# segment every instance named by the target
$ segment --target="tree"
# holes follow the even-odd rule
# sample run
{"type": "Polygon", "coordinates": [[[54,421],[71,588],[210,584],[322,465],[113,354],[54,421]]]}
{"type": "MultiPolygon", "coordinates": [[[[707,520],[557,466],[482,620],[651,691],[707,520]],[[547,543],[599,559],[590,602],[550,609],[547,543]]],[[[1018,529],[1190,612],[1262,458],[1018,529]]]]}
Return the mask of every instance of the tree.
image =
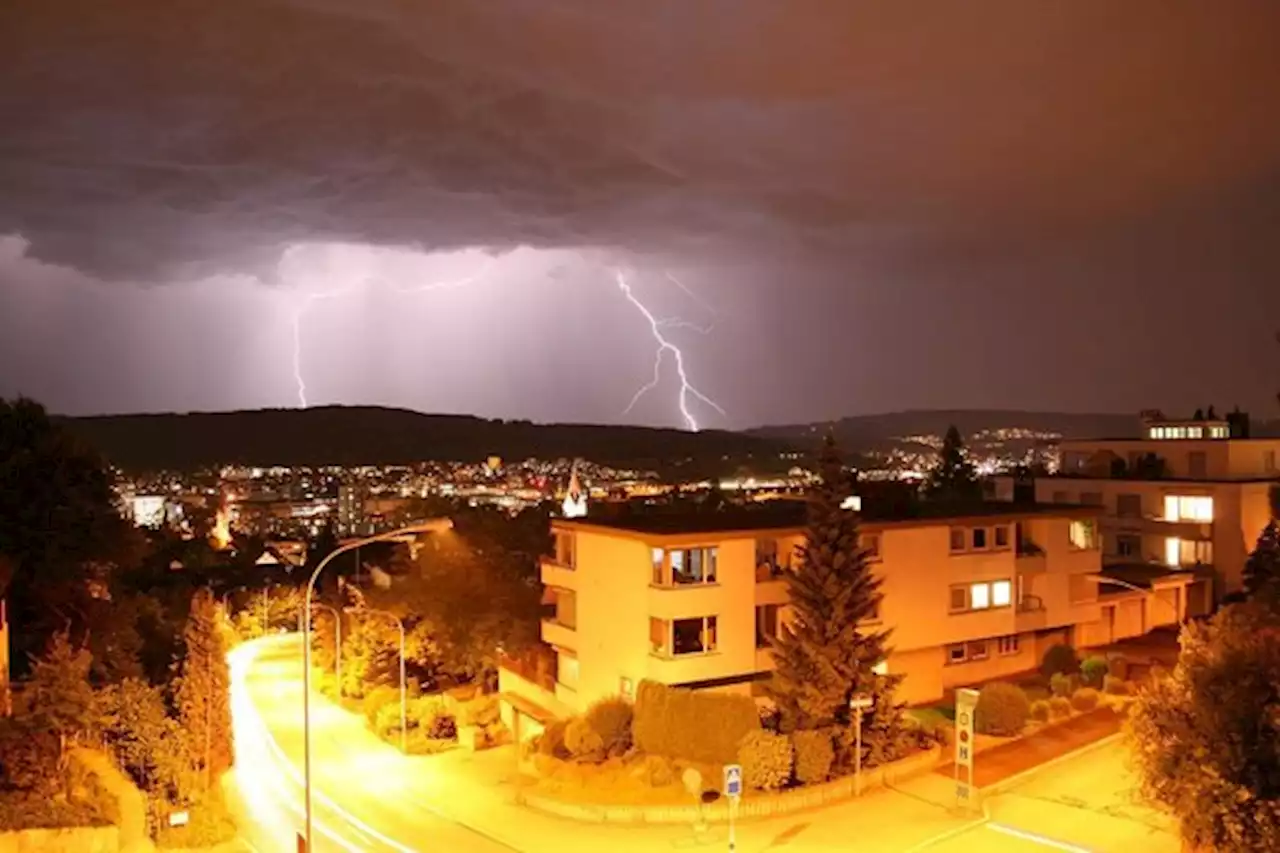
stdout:
{"type": "Polygon", "coordinates": [[[933,500],[954,502],[977,501],[982,499],[982,488],[972,463],[966,458],[963,440],[957,428],[953,424],[947,430],[937,463],[929,474],[925,486],[926,495],[933,500]]]}
{"type": "Polygon", "coordinates": [[[862,625],[877,614],[881,599],[880,586],[859,543],[858,515],[840,506],[852,492],[833,438],[827,437],[820,460],[821,481],[809,499],[809,517],[805,543],[799,550],[799,567],[786,575],[793,618],[783,626],[773,645],[776,670],[767,690],[781,711],[784,730],[803,730],[848,723],[850,697],[871,694],[886,687],[871,669],[886,658],[888,632],[864,631],[862,625]]]}
{"type": "Polygon", "coordinates": [[[137,679],[128,678],[100,690],[96,698],[96,723],[105,745],[111,748],[118,763],[147,795],[159,795],[167,802],[183,801],[188,798],[194,782],[189,733],[169,713],[161,690],[137,679]]]}
{"type": "Polygon", "coordinates": [[[1243,573],[1244,590],[1248,598],[1255,600],[1264,600],[1273,605],[1280,603],[1280,527],[1273,518],[1262,531],[1252,552],[1247,559],[1243,573]]]}
{"type": "Polygon", "coordinates": [[[219,603],[208,590],[201,589],[193,598],[183,637],[185,649],[180,662],[174,697],[180,723],[192,739],[193,760],[201,775],[204,788],[208,790],[219,775],[233,764],[233,749],[230,706],[230,677],[223,634],[219,626],[219,603]]]}
{"type": "Polygon", "coordinates": [[[73,742],[92,727],[94,693],[88,679],[92,661],[90,653],[85,648],[77,648],[72,645],[66,631],[54,635],[45,654],[34,662],[27,698],[32,720],[38,726],[57,735],[59,742],[59,766],[64,767],[68,743],[73,742]]]}
{"type": "Polygon", "coordinates": [[[0,596],[7,597],[13,630],[11,639],[14,663],[21,669],[45,648],[54,634],[65,629],[78,638],[89,620],[87,611],[94,594],[90,567],[108,570],[138,558],[140,538],[118,510],[110,472],[98,455],[53,421],[38,403],[21,398],[11,401],[0,399],[0,534],[0,551],[9,581],[0,588],[0,596]]]}
{"type": "Polygon", "coordinates": [[[1130,741],[1143,795],[1178,818],[1185,849],[1249,853],[1273,850],[1280,833],[1280,711],[1276,699],[1280,686],[1280,625],[1274,613],[1251,603],[1226,606],[1206,625],[1189,624],[1184,629],[1178,663],[1170,676],[1158,680],[1140,694],[1130,713],[1130,741]]]}

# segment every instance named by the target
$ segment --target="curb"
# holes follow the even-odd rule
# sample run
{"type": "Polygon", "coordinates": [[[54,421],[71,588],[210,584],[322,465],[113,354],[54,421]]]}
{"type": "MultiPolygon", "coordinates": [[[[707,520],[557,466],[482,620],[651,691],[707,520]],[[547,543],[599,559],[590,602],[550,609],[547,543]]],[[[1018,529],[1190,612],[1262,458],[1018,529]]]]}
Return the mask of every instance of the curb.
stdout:
{"type": "Polygon", "coordinates": [[[1004,779],[979,789],[979,793],[982,798],[1003,793],[1009,788],[1014,787],[1041,772],[1068,761],[1110,745],[1121,739],[1124,733],[1120,731],[1076,748],[1035,766],[1019,772],[1004,779]]]}

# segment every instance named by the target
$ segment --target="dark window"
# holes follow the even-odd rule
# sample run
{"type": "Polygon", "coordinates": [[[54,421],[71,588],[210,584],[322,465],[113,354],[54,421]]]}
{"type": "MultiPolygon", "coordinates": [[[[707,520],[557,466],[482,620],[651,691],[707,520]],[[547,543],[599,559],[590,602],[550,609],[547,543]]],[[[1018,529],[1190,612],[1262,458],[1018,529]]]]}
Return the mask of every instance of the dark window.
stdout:
{"type": "Polygon", "coordinates": [[[768,648],[771,644],[771,640],[778,636],[778,605],[774,604],[756,606],[756,648],[768,648]]]}
{"type": "Polygon", "coordinates": [[[995,528],[995,547],[1000,548],[1007,548],[1009,545],[1009,534],[1008,527],[1002,525],[995,528]]]}
{"type": "Polygon", "coordinates": [[[1131,557],[1136,558],[1140,556],[1141,550],[1141,536],[1134,534],[1118,534],[1116,538],[1116,555],[1124,557],[1131,557]]]}
{"type": "Polygon", "coordinates": [[[960,663],[965,660],[966,650],[964,645],[948,646],[947,652],[948,656],[948,663],[960,663]]]}
{"type": "Polygon", "coordinates": [[[1117,495],[1117,516],[1124,518],[1139,518],[1142,514],[1142,509],[1141,494],[1136,494],[1125,493],[1117,495]]]}
{"type": "Polygon", "coordinates": [[[974,528],[972,531],[972,546],[975,550],[987,548],[987,529],[983,528],[974,528]]]}
{"type": "Polygon", "coordinates": [[[950,609],[954,611],[964,610],[968,609],[968,603],[967,588],[963,586],[953,586],[950,591],[950,609]]]}
{"type": "Polygon", "coordinates": [[[965,550],[966,539],[964,530],[959,528],[953,528],[950,532],[950,550],[954,552],[965,550]]]}

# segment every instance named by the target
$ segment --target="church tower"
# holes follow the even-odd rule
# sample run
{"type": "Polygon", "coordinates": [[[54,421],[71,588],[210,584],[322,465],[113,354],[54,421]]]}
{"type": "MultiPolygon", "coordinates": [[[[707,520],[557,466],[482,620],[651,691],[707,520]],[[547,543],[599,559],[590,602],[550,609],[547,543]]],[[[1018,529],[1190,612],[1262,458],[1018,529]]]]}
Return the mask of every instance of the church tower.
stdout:
{"type": "Polygon", "coordinates": [[[574,461],[568,486],[562,505],[562,513],[565,518],[579,518],[587,515],[587,491],[582,486],[578,477],[577,462],[574,461]]]}

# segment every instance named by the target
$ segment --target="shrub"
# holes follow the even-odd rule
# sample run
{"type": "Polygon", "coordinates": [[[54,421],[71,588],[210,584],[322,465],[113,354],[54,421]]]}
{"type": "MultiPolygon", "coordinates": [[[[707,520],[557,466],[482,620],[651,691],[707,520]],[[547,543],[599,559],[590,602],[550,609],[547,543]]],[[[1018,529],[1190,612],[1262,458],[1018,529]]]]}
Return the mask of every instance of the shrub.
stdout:
{"type": "Polygon", "coordinates": [[[744,736],[738,751],[737,759],[743,770],[744,784],[757,790],[773,790],[784,786],[791,778],[793,758],[792,744],[785,736],[757,729],[744,736]]]}
{"type": "Polygon", "coordinates": [[[1133,694],[1133,685],[1129,682],[1125,681],[1113,676],[1108,675],[1104,680],[1103,687],[1104,692],[1111,695],[1126,696],[1133,694]]]}
{"type": "Polygon", "coordinates": [[[591,727],[587,720],[581,717],[575,717],[568,722],[565,730],[564,743],[571,757],[578,761],[583,762],[597,763],[604,758],[604,745],[600,734],[591,727]]]}
{"type": "Polygon", "coordinates": [[[757,703],[757,711],[761,728],[775,733],[780,730],[781,718],[781,711],[773,701],[767,699],[757,703]]]}
{"type": "Polygon", "coordinates": [[[393,703],[398,703],[399,697],[399,689],[384,685],[380,685],[368,691],[361,701],[361,711],[370,727],[375,727],[379,711],[383,706],[393,703]]]}
{"type": "Polygon", "coordinates": [[[637,692],[632,729],[635,743],[646,753],[708,764],[725,764],[734,762],[741,739],[749,733],[761,730],[756,704],[749,696],[701,692],[680,688],[671,688],[647,680],[640,683],[637,692]]]}
{"type": "Polygon", "coordinates": [[[1097,707],[1099,700],[1099,694],[1097,690],[1093,688],[1085,687],[1076,691],[1072,696],[1070,701],[1073,708],[1079,711],[1083,712],[1092,710],[1097,707]]]}
{"type": "Polygon", "coordinates": [[[1085,687],[1094,688],[1099,688],[1103,686],[1103,678],[1108,674],[1108,663],[1106,659],[1100,656],[1091,656],[1083,661],[1080,668],[1082,682],[1085,687]]]}
{"type": "Polygon", "coordinates": [[[830,732],[819,730],[817,731],[797,731],[791,736],[795,767],[795,777],[800,784],[815,784],[823,782],[829,778],[835,754],[830,732]]]}
{"type": "Polygon", "coordinates": [[[1065,698],[1069,697],[1074,691],[1076,687],[1073,677],[1063,673],[1056,673],[1050,677],[1050,691],[1053,696],[1065,698]]]}
{"type": "Polygon", "coordinates": [[[1050,705],[1048,700],[1036,700],[1030,704],[1029,715],[1032,720],[1043,722],[1048,721],[1050,717],[1050,705]]]}
{"type": "Polygon", "coordinates": [[[975,711],[975,728],[979,733],[1000,736],[1011,736],[1019,734],[1025,726],[1029,713],[1029,702],[1024,691],[1014,685],[1001,681],[982,687],[975,711]]]}
{"type": "Polygon", "coordinates": [[[661,756],[647,756],[642,767],[642,777],[651,787],[664,787],[672,785],[677,781],[677,777],[674,766],[670,760],[661,756]]]}
{"type": "Polygon", "coordinates": [[[457,702],[455,716],[459,726],[488,726],[499,720],[500,716],[499,700],[497,694],[488,694],[457,702]]]}
{"type": "Polygon", "coordinates": [[[545,756],[564,759],[569,756],[565,741],[567,721],[563,720],[555,720],[546,726],[538,741],[538,753],[545,756]]]}
{"type": "Polygon", "coordinates": [[[1075,650],[1071,646],[1063,644],[1055,644],[1047,649],[1042,659],[1041,672],[1046,676],[1051,677],[1057,673],[1068,674],[1078,672],[1079,664],[1075,650]]]}
{"type": "Polygon", "coordinates": [[[409,700],[407,708],[407,724],[410,729],[418,728],[430,729],[435,719],[445,713],[445,702],[438,696],[423,696],[409,700]]]}
{"type": "Polygon", "coordinates": [[[1049,709],[1050,713],[1053,718],[1062,718],[1070,715],[1072,708],[1071,701],[1065,697],[1055,696],[1049,700],[1049,709]]]}
{"type": "Polygon", "coordinates": [[[608,755],[623,755],[632,745],[632,727],[634,712],[631,703],[621,697],[601,699],[588,708],[584,718],[586,722],[601,739],[604,752],[608,755]]]}
{"type": "Polygon", "coordinates": [[[1128,660],[1122,654],[1116,653],[1108,657],[1108,674],[1117,678],[1124,680],[1128,680],[1130,666],[1128,660]]]}
{"type": "Polygon", "coordinates": [[[448,741],[453,741],[457,739],[458,733],[456,718],[448,713],[441,713],[432,719],[430,727],[427,731],[427,735],[431,740],[448,741]]]}
{"type": "MultiPolygon", "coordinates": [[[[400,715],[401,709],[399,701],[384,705],[377,711],[373,727],[375,732],[381,737],[385,738],[399,732],[401,720],[400,715]]],[[[406,710],[406,721],[407,719],[407,708],[406,710]]]]}

